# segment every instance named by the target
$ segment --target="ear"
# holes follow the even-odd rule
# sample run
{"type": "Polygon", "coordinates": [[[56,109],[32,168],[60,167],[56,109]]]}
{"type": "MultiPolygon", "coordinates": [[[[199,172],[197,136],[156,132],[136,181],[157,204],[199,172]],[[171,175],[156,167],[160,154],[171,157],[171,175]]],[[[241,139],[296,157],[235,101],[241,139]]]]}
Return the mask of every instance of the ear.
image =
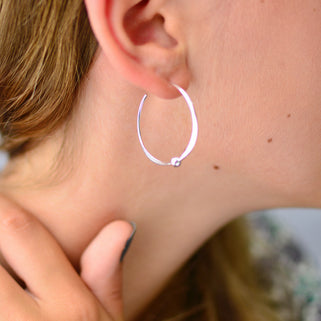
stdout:
{"type": "Polygon", "coordinates": [[[171,84],[175,84],[187,89],[190,78],[187,62],[186,44],[180,30],[181,26],[173,11],[173,5],[170,11],[165,5],[168,0],[85,0],[88,16],[93,30],[102,50],[112,64],[121,74],[127,80],[139,87],[162,98],[173,98],[179,95],[178,90],[171,84]]]}

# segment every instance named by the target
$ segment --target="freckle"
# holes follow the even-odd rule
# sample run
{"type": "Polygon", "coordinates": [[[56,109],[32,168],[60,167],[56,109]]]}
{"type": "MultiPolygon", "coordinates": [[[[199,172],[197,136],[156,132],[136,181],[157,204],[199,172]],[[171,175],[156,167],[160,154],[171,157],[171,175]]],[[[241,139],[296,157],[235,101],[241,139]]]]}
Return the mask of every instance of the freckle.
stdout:
{"type": "Polygon", "coordinates": [[[269,143],[270,143],[274,140],[271,138],[270,138],[266,141],[269,143]]]}
{"type": "Polygon", "coordinates": [[[290,118],[291,116],[291,114],[289,114],[288,113],[287,118],[290,118]]]}
{"type": "Polygon", "coordinates": [[[264,0],[260,0],[261,3],[264,3],[266,1],[264,0]]]}
{"type": "Polygon", "coordinates": [[[315,7],[313,10],[313,12],[316,12],[317,11],[315,7]]]}
{"type": "Polygon", "coordinates": [[[219,170],[221,168],[219,166],[215,165],[213,167],[214,170],[219,170]]]}

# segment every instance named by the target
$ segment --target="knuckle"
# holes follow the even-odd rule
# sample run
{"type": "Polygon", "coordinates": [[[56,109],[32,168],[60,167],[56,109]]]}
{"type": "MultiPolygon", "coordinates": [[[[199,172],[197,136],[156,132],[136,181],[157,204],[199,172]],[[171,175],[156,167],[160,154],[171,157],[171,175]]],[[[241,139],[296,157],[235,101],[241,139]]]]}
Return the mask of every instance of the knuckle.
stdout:
{"type": "Polygon", "coordinates": [[[108,299],[112,302],[121,302],[122,300],[122,289],[119,288],[115,288],[111,290],[110,291],[108,294],[108,299]]]}
{"type": "Polygon", "coordinates": [[[8,232],[14,233],[15,232],[19,232],[26,229],[30,227],[34,221],[30,215],[19,209],[15,208],[9,208],[11,209],[6,209],[6,213],[3,214],[1,220],[1,224],[2,228],[6,230],[8,232]]]}

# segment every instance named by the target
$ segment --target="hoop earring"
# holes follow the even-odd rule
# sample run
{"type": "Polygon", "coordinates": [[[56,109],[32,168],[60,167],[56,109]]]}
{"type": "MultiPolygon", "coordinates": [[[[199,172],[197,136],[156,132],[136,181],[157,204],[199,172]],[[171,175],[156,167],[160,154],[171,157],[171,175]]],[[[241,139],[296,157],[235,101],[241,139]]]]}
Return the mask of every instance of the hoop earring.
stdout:
{"type": "Polygon", "coordinates": [[[143,143],[141,134],[140,125],[140,119],[142,108],[147,97],[147,94],[145,94],[141,101],[138,112],[137,121],[137,127],[138,137],[142,148],[146,156],[153,162],[159,165],[163,166],[167,166],[180,167],[182,160],[186,158],[192,151],[195,146],[197,140],[198,134],[198,123],[194,107],[192,102],[189,96],[186,91],[177,85],[173,84],[173,86],[177,88],[184,98],[189,108],[191,114],[192,122],[192,131],[191,135],[190,140],[185,150],[180,157],[173,157],[170,162],[163,162],[159,160],[149,153],[143,143]]]}

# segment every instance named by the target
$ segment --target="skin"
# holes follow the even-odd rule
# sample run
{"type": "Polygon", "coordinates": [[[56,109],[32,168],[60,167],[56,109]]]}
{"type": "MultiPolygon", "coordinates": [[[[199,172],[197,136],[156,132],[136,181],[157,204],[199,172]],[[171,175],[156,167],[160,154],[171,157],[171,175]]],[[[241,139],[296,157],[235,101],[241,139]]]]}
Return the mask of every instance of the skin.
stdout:
{"type": "Polygon", "coordinates": [[[58,243],[48,231],[31,215],[12,202],[0,195],[0,229],[1,233],[0,240],[2,253],[9,264],[21,278],[25,280],[26,290],[22,288],[12,279],[3,266],[0,266],[0,279],[2,286],[0,296],[1,320],[44,320],[51,321],[59,319],[70,321],[82,320],[91,321],[118,321],[123,320],[123,304],[121,297],[122,263],[118,260],[124,245],[124,237],[129,237],[131,229],[128,223],[120,221],[114,221],[104,228],[82,254],[81,263],[82,272],[80,277],[70,263],[58,243]],[[100,256],[100,265],[91,266],[91,258],[100,256]],[[99,284],[93,280],[99,278],[99,284]],[[104,249],[104,256],[100,255],[104,249]]]}
{"type": "MultiPolygon", "coordinates": [[[[201,6],[193,0],[151,0],[142,7],[133,7],[140,1],[118,0],[86,0],[86,4],[91,24],[100,45],[91,69],[74,107],[76,111],[69,128],[67,139],[69,156],[64,158],[58,172],[63,179],[53,182],[47,177],[62,140],[61,130],[44,141],[34,150],[11,163],[1,181],[1,191],[40,220],[55,237],[74,266],[79,270],[82,253],[103,227],[115,219],[136,221],[137,233],[124,265],[124,303],[126,320],[132,320],[166,284],[170,276],[219,228],[233,219],[249,211],[277,207],[321,207],[321,3],[317,0],[268,1],[254,0],[221,1],[217,0],[204,0],[201,6]],[[171,83],[179,85],[187,90],[195,105],[200,131],[196,147],[180,168],[159,167],[150,162],[142,152],[136,134],[136,120],[138,106],[143,94],[150,93],[142,114],[142,128],[145,146],[157,157],[165,161],[180,154],[188,142],[191,127],[188,110],[184,101],[171,83]]],[[[99,258],[95,258],[94,263],[99,265],[99,258]]]]}

